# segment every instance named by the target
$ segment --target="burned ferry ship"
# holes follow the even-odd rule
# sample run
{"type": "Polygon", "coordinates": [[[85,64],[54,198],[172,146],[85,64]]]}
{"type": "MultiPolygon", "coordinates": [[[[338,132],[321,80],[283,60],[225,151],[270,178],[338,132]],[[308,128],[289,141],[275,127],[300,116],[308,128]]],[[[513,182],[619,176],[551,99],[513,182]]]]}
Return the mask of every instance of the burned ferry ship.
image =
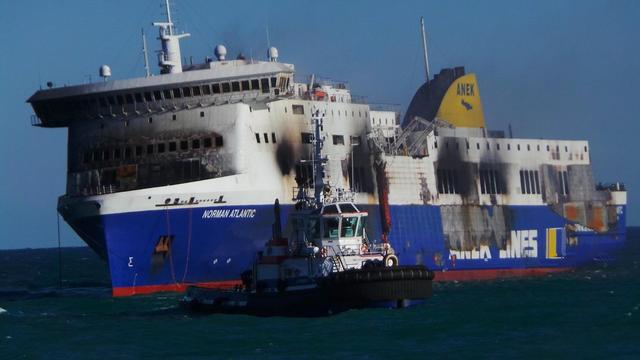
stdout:
{"type": "MultiPolygon", "coordinates": [[[[35,111],[31,124],[42,128],[68,128],[68,160],[66,193],[59,198],[58,211],[75,232],[108,263],[114,296],[183,290],[190,285],[218,287],[234,286],[267,240],[263,235],[271,232],[274,199],[280,199],[284,231],[292,231],[288,219],[300,190],[313,194],[327,189],[315,187],[317,175],[334,189],[352,189],[353,202],[370,215],[365,230],[369,238],[389,241],[404,264],[423,264],[436,271],[438,280],[481,279],[565,270],[598,259],[609,259],[625,242],[626,191],[620,183],[600,187],[594,182],[588,141],[513,138],[486,128],[476,76],[460,67],[443,70],[420,86],[402,120],[397,112],[378,110],[352,96],[345,84],[320,81],[294,81],[295,65],[280,62],[276,48],[269,48],[267,60],[227,59],[225,46],[216,46],[215,58],[200,64],[182,64],[179,40],[190,35],[175,32],[167,1],[167,21],[154,23],[160,30],[159,74],[113,81],[108,66],[99,68],[104,81],[38,90],[28,100],[35,111]],[[315,160],[312,114],[322,112],[326,157],[315,160]],[[313,161],[325,161],[323,174],[314,174],[313,161]]],[[[317,229],[323,238],[350,236],[338,220],[317,229]]]]}

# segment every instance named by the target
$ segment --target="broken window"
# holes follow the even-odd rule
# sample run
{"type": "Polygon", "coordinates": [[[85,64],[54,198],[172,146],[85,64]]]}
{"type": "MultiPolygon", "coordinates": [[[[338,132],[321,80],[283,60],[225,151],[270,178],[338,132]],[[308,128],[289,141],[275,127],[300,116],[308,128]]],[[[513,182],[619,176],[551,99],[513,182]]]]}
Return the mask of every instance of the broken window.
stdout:
{"type": "Polygon", "coordinates": [[[342,135],[334,135],[332,136],[333,144],[336,145],[344,145],[344,136],[342,135]]]}
{"type": "Polygon", "coordinates": [[[239,92],[240,90],[240,83],[237,81],[235,81],[231,83],[232,91],[235,92],[239,92]]]}
{"type": "Polygon", "coordinates": [[[312,133],[308,133],[304,132],[306,133],[301,133],[301,140],[303,144],[311,144],[313,139],[313,135],[312,133]]]}

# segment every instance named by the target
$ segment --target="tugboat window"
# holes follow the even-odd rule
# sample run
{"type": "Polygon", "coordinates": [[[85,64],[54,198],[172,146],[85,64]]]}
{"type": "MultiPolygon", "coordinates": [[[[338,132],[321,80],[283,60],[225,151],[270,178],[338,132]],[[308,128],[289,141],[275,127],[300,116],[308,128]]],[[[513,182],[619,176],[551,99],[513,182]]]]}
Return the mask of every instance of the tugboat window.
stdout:
{"type": "Polygon", "coordinates": [[[261,81],[262,93],[268,93],[269,91],[269,79],[267,78],[262,78],[261,81]]]}
{"type": "Polygon", "coordinates": [[[242,90],[245,91],[250,90],[250,85],[248,80],[244,80],[241,82],[242,88],[242,90]]]}
{"type": "Polygon", "coordinates": [[[220,84],[212,84],[212,92],[215,94],[219,94],[221,92],[220,89],[220,84]]]}
{"type": "Polygon", "coordinates": [[[337,239],[339,234],[339,218],[335,218],[331,217],[332,218],[324,218],[324,238],[337,239]]]}
{"type": "Polygon", "coordinates": [[[252,79],[251,82],[251,89],[254,90],[259,90],[259,80],[257,79],[252,79]]]}
{"type": "Polygon", "coordinates": [[[228,83],[224,83],[220,84],[222,85],[222,91],[223,93],[227,93],[230,92],[230,84],[228,83]]]}
{"type": "Polygon", "coordinates": [[[240,85],[238,81],[235,81],[231,83],[232,89],[233,92],[237,92],[240,91],[240,85]]]}
{"type": "Polygon", "coordinates": [[[358,217],[343,217],[342,222],[341,237],[353,237],[356,233],[356,229],[358,217]]]}

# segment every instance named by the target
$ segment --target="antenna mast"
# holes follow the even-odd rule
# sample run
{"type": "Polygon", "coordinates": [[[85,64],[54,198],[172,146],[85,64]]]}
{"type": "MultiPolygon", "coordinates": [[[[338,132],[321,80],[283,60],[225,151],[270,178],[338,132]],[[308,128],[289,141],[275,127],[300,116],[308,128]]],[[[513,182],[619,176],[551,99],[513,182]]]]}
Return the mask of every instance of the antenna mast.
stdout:
{"type": "Polygon", "coordinates": [[[172,21],[169,0],[165,0],[165,4],[167,12],[167,22],[154,22],[153,25],[159,27],[159,40],[161,40],[162,48],[158,54],[159,65],[163,74],[170,73],[178,73],[182,72],[182,64],[179,41],[181,39],[191,35],[188,33],[174,35],[174,25],[172,21]]]}
{"type": "Polygon", "coordinates": [[[427,42],[424,23],[424,18],[420,16],[421,31],[423,46],[424,60],[425,64],[426,78],[426,82],[428,83],[430,78],[430,74],[428,57],[427,42]]]}
{"type": "Polygon", "coordinates": [[[143,46],[144,64],[145,72],[146,77],[150,77],[150,70],[148,58],[148,53],[146,41],[146,37],[144,32],[144,28],[141,29],[141,30],[143,46]]]}

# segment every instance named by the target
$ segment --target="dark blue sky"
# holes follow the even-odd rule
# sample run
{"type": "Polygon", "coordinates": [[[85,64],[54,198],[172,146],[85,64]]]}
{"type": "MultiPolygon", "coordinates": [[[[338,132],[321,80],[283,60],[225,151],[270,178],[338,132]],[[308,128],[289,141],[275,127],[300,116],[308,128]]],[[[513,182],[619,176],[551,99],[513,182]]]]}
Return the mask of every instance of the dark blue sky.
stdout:
{"type": "MultiPolygon", "coordinates": [[[[639,31],[640,1],[255,1],[236,2],[228,1],[182,0],[173,2],[178,28],[192,33],[192,37],[182,42],[183,54],[199,61],[212,54],[215,44],[224,43],[233,57],[240,51],[249,56],[265,58],[267,45],[266,29],[268,25],[272,45],[278,46],[281,61],[295,63],[299,75],[312,74],[349,82],[352,93],[368,97],[370,102],[399,104],[403,110],[424,78],[418,24],[420,14],[426,18],[432,72],[459,64],[477,74],[488,127],[505,130],[510,123],[517,137],[577,139],[589,139],[596,180],[605,182],[624,181],[629,189],[629,224],[640,225],[640,162],[638,158],[640,59],[639,31]]],[[[3,128],[0,132],[1,193],[0,210],[0,248],[47,247],[56,246],[56,201],[65,188],[66,154],[66,130],[31,128],[29,118],[32,111],[25,101],[39,86],[50,80],[57,85],[81,83],[96,79],[99,65],[110,64],[115,78],[143,76],[140,30],[144,26],[151,51],[159,47],[150,21],[162,19],[161,0],[61,1],[0,1],[0,41],[3,45],[0,60],[0,100],[3,128]]],[[[62,245],[78,245],[82,243],[63,222],[62,245]]]]}

